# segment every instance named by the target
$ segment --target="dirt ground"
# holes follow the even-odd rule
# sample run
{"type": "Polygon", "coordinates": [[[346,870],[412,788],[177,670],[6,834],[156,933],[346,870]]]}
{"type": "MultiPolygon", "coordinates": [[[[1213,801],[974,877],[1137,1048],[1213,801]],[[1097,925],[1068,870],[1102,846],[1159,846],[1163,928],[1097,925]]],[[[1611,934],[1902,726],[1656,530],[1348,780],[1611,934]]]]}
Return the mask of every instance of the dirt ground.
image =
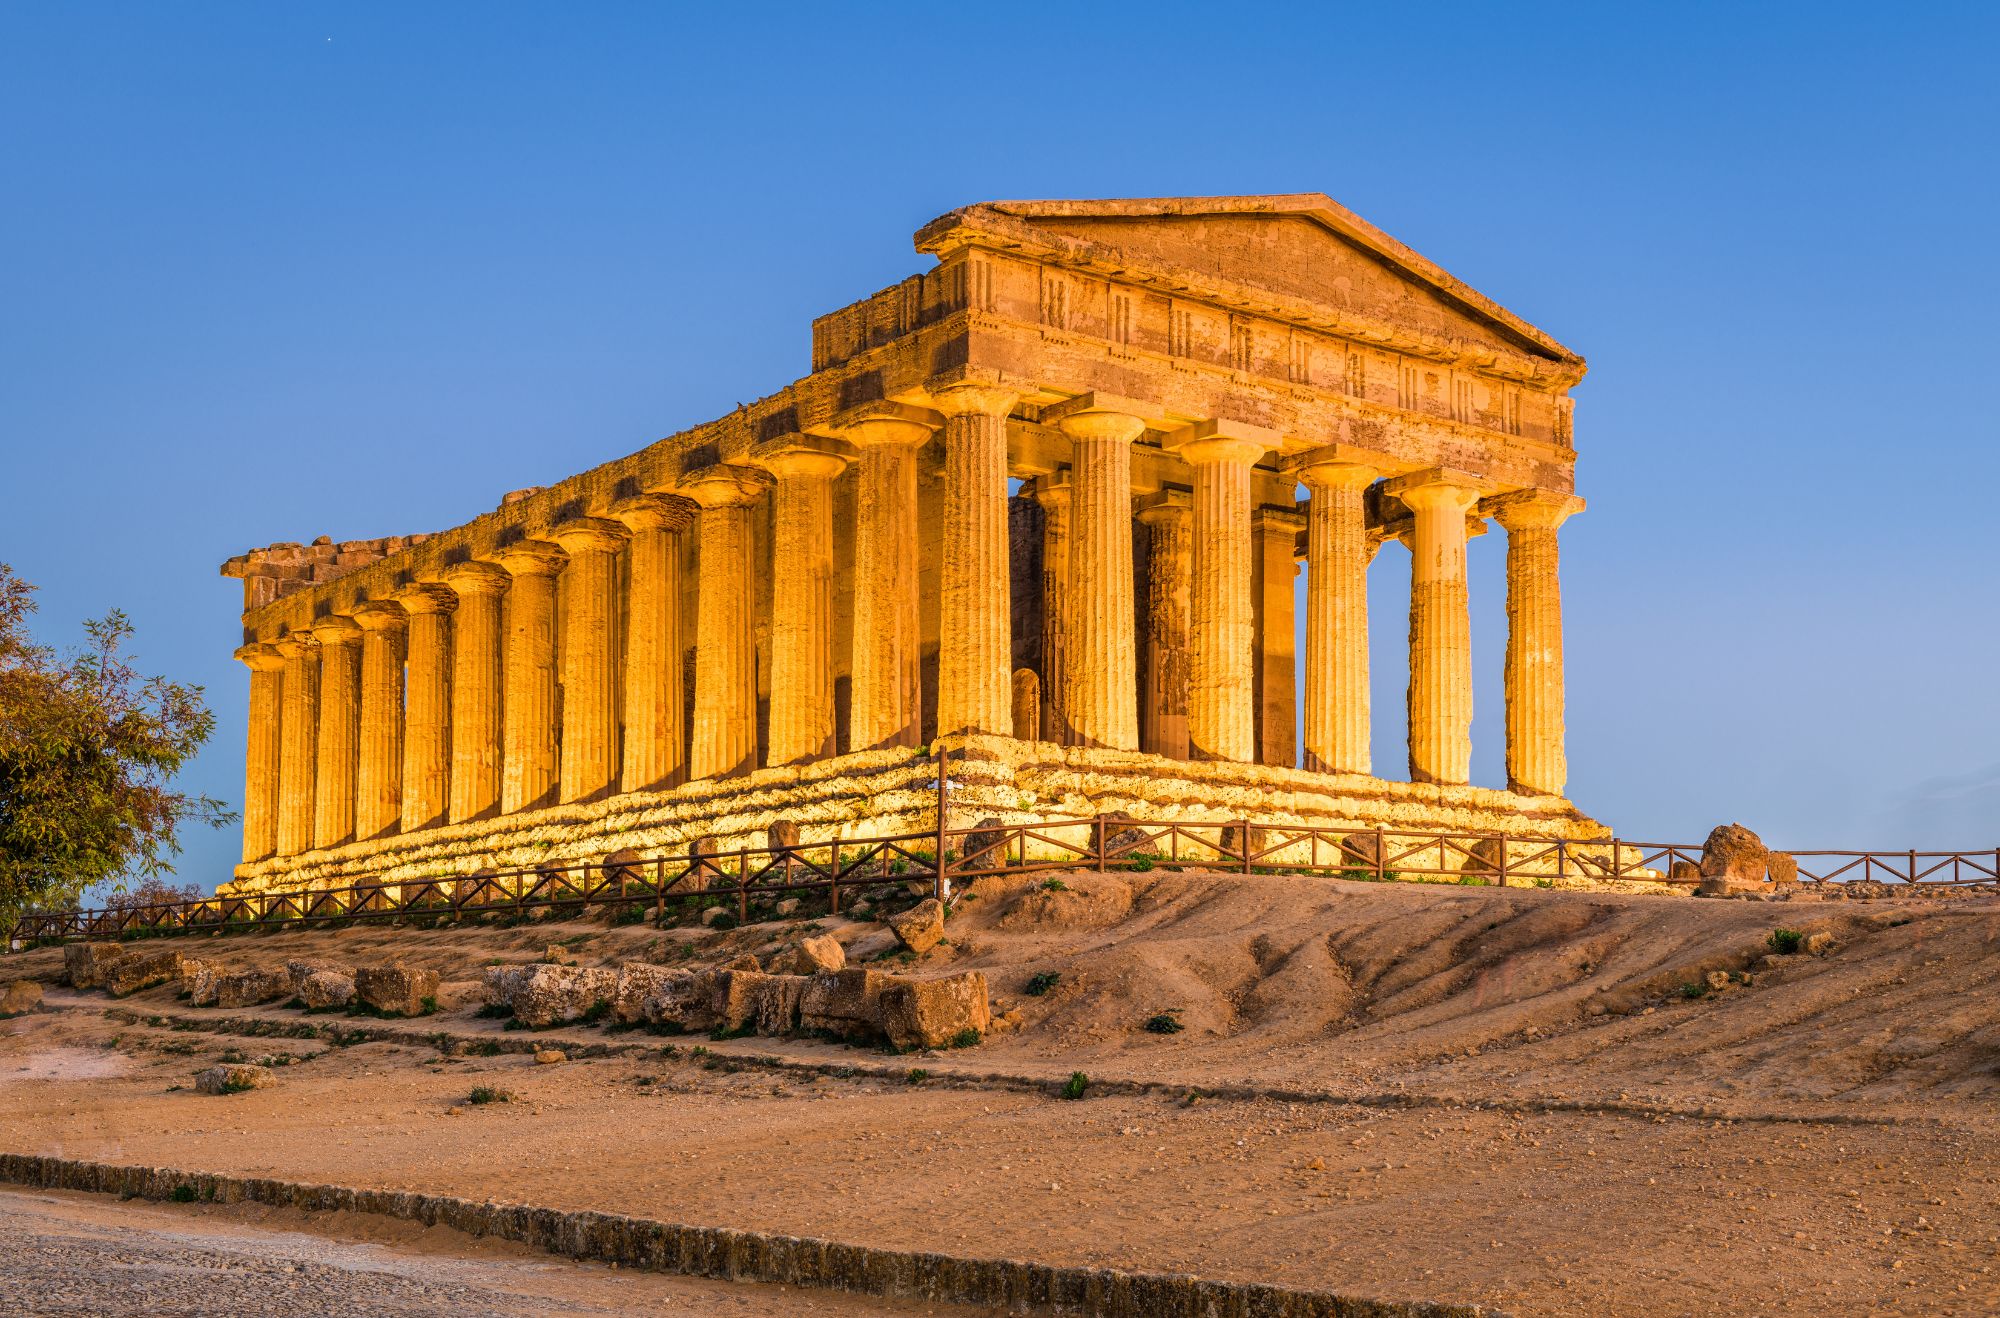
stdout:
{"type": "MultiPolygon", "coordinates": [[[[163,1015],[158,1027],[112,1018],[103,995],[50,991],[51,1012],[0,1024],[0,1143],[10,1150],[450,1193],[959,1253],[1259,1280],[1373,1296],[1487,1303],[1517,1314],[2000,1313],[2000,904],[1985,902],[1755,903],[1288,878],[1153,874],[983,880],[956,905],[950,943],[903,970],[985,969],[1009,1026],[979,1048],[903,1059],[806,1040],[668,1040],[573,1027],[534,1037],[628,1044],[620,1055],[538,1067],[523,1055],[449,1056],[434,1045],[279,1040],[176,1031],[168,1017],[215,1018],[154,989],[117,1008],[163,1015]],[[192,1072],[230,1050],[296,1056],[273,1089],[211,1099],[186,1089],[192,1072]],[[1834,937],[1826,954],[1765,958],[1778,927],[1834,937]],[[1058,1099],[1055,1083],[1080,1070],[1098,1083],[1080,1102],[1058,1099]],[[512,1102],[467,1104],[480,1085],[510,1090],[512,1102]],[[1147,1093],[1104,1093],[1107,1080],[1151,1081],[1147,1093]],[[1185,1028],[1156,1034],[1145,1022],[1168,1012],[1185,1028]],[[1731,974],[1729,988],[1701,992],[1712,970],[1731,974]]],[[[565,940],[585,963],[647,958],[692,966],[782,948],[800,928],[767,924],[717,934],[578,922],[505,929],[368,929],[191,939],[189,950],[249,966],[320,954],[368,964],[399,955],[462,981],[565,940]]],[[[522,1038],[476,1016],[469,982],[421,1027],[472,1040],[522,1038]]],[[[58,951],[8,957],[0,971],[54,977],[58,951]]],[[[857,951],[881,942],[875,925],[823,922],[857,951]]],[[[226,1013],[300,1021],[295,1011],[226,1013]]]]}

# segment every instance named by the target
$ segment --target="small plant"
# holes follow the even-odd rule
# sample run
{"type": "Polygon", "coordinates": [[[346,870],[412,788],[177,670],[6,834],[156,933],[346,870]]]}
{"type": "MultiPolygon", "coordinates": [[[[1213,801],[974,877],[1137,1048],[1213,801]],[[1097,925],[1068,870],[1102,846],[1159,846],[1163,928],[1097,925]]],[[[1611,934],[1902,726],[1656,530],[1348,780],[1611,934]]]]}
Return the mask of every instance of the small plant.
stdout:
{"type": "Polygon", "coordinates": [[[510,1016],[504,1023],[502,1028],[507,1031],[526,1030],[532,1028],[524,1021],[510,1016]]]}
{"type": "Polygon", "coordinates": [[[224,1064],[242,1064],[247,1060],[244,1054],[239,1050],[233,1047],[223,1051],[220,1055],[218,1060],[224,1064]]]}
{"type": "Polygon", "coordinates": [[[485,1040],[469,1047],[472,1055],[489,1057],[500,1055],[502,1051],[501,1046],[495,1041],[485,1040]]]}
{"type": "Polygon", "coordinates": [[[1767,944],[1772,951],[1779,955],[1795,955],[1802,949],[1805,936],[1802,931],[1786,928],[1773,929],[1767,939],[1767,944]]]}
{"type": "Polygon", "coordinates": [[[617,910],[613,916],[612,923],[614,927],[642,923],[646,919],[647,911],[643,905],[630,905],[617,910]]]}
{"type": "Polygon", "coordinates": [[[439,1009],[439,1003],[437,997],[430,995],[426,995],[420,999],[420,1008],[419,1015],[428,1015],[435,1014],[439,1009]]]}
{"type": "Polygon", "coordinates": [[[471,1091],[467,1101],[474,1105],[485,1105],[497,1103],[513,1102],[514,1096],[510,1091],[490,1086],[478,1086],[471,1091]]]}
{"type": "Polygon", "coordinates": [[[654,1085],[657,1081],[657,1077],[652,1075],[643,1075],[635,1077],[635,1085],[643,1087],[654,1085]]]}
{"type": "Polygon", "coordinates": [[[1149,1032],[1159,1034],[1175,1034],[1183,1031],[1185,1027],[1178,1017],[1179,1008],[1172,1008],[1154,1015],[1145,1022],[1144,1028],[1149,1032]]]}
{"type": "Polygon", "coordinates": [[[735,915],[725,911],[713,919],[709,924],[710,928],[717,931],[724,931],[736,928],[739,922],[735,915]]]}
{"type": "Polygon", "coordinates": [[[586,1009],[581,1018],[583,1025],[596,1025],[612,1012],[613,1005],[608,999],[598,998],[586,1009]]]}
{"type": "Polygon", "coordinates": [[[485,1019],[506,1019],[513,1017],[513,1009],[510,1003],[489,1003],[484,1005],[477,1011],[476,1016],[485,1019]]]}
{"type": "Polygon", "coordinates": [[[249,1091],[256,1086],[247,1080],[232,1079],[225,1082],[221,1089],[224,1094],[231,1094],[249,1091]]]}
{"type": "Polygon", "coordinates": [[[691,1048],[690,1053],[691,1057],[706,1057],[710,1051],[703,1045],[696,1045],[691,1048]]]}
{"type": "Polygon", "coordinates": [[[1533,880],[1534,887],[1541,889],[1550,889],[1554,887],[1554,879],[1546,877],[1538,877],[1533,880]]]}
{"type": "Polygon", "coordinates": [[[1135,872],[1145,872],[1153,869],[1158,859],[1152,855],[1136,854],[1129,859],[1128,868],[1135,872]]]}
{"type": "Polygon", "coordinates": [[[710,1032],[709,1037],[712,1041],[724,1041],[739,1038],[752,1036],[757,1032],[754,1023],[747,1023],[733,1029],[725,1026],[716,1028],[710,1032]]]}
{"type": "Polygon", "coordinates": [[[983,1040],[982,1032],[972,1027],[966,1027],[957,1032],[949,1041],[948,1046],[954,1049],[960,1049],[978,1046],[983,1040]]]}
{"type": "Polygon", "coordinates": [[[1089,1084],[1089,1079],[1085,1072],[1077,1071],[1065,1082],[1060,1091],[1060,1098],[1073,1101],[1082,1099],[1086,1094],[1089,1084]]]}
{"type": "Polygon", "coordinates": [[[1059,984],[1061,976],[1059,972],[1049,971],[1035,974],[1027,982],[1024,989],[1027,995],[1039,997],[1044,995],[1059,984]]]}
{"type": "Polygon", "coordinates": [[[1706,997],[1710,991],[1709,986],[1702,982],[1689,982],[1681,985],[1677,991],[1682,998],[1691,1000],[1700,999],[1706,997]]]}
{"type": "Polygon", "coordinates": [[[924,1068],[911,1068],[905,1076],[907,1083],[914,1085],[922,1083],[928,1079],[931,1074],[924,1068]]]}
{"type": "Polygon", "coordinates": [[[1059,892],[1068,890],[1068,885],[1060,878],[1051,876],[1043,880],[1040,886],[1044,891],[1059,892]]]}
{"type": "Polygon", "coordinates": [[[195,1201],[197,1197],[194,1187],[185,1183],[174,1186],[169,1198],[176,1203],[190,1203],[195,1201]]]}

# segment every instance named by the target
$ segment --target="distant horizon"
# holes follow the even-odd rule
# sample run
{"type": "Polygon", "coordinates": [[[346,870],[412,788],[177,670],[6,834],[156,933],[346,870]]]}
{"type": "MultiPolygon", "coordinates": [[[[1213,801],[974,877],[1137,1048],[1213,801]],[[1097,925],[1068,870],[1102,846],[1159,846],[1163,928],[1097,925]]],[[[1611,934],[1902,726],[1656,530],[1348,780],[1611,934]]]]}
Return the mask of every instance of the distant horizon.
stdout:
{"type": "MultiPolygon", "coordinates": [[[[1982,162],[2000,97],[1982,64],[2000,17],[1968,6],[1911,19],[1858,5],[1494,24],[1484,9],[1449,7],[1417,52],[1394,16],[1350,11],[1214,20],[1204,8],[1149,7],[1144,21],[1060,10],[1066,51],[1120,50],[1069,95],[1057,64],[1002,59],[974,17],[802,11],[777,24],[750,14],[620,9],[577,18],[521,5],[415,10],[211,6],[197,18],[138,5],[0,12],[0,166],[26,203],[0,215],[0,429],[12,491],[0,557],[39,589],[38,640],[68,648],[87,618],[125,609],[141,669],[205,685],[218,730],[181,785],[240,804],[247,674],[233,659],[240,588],[216,567],[256,545],[434,532],[772,392],[806,373],[811,321],[929,266],[909,236],[933,217],[977,201],[1322,192],[1584,356],[1591,370],[1575,391],[1580,514],[1562,531],[1571,798],[1622,836],[1697,844],[1712,826],[1740,820],[1780,848],[2000,846],[2000,728],[1986,658],[1998,640],[1986,493],[2000,475],[2000,424],[1984,402],[2000,263],[1987,232],[2000,184],[1982,162]]],[[[1501,787],[1504,533],[1470,544],[1476,676],[1474,783],[1501,787]]],[[[1370,572],[1375,770],[1401,778],[1407,555],[1386,550],[1370,572]]],[[[238,837],[191,831],[176,880],[213,888],[236,862],[238,837]]]]}

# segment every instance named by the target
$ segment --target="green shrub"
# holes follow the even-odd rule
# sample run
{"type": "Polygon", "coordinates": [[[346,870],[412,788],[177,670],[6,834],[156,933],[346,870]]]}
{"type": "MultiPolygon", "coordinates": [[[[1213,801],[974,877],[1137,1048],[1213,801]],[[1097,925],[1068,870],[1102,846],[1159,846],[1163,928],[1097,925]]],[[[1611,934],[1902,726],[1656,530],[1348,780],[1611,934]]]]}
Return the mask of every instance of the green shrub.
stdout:
{"type": "Polygon", "coordinates": [[[476,1014],[479,1018],[490,1019],[506,1019],[512,1017],[513,1009],[511,1005],[506,1003],[489,1003],[482,1006],[476,1014]]]}
{"type": "Polygon", "coordinates": [[[600,1022],[612,1012],[613,1004],[608,1000],[598,997],[583,1014],[581,1020],[584,1025],[594,1025],[600,1022]]]}
{"type": "Polygon", "coordinates": [[[1043,890],[1054,892],[1067,891],[1067,884],[1061,879],[1053,876],[1044,879],[1040,885],[1043,890]]]}
{"type": "Polygon", "coordinates": [[[197,1197],[195,1189],[189,1184],[183,1183],[175,1186],[170,1195],[172,1201],[178,1203],[190,1203],[195,1201],[197,1197]]]}
{"type": "Polygon", "coordinates": [[[972,1027],[966,1027],[957,1032],[948,1043],[948,1048],[959,1049],[978,1046],[983,1040],[982,1032],[972,1027]]]}
{"type": "Polygon", "coordinates": [[[510,1091],[490,1086],[480,1086],[473,1089],[468,1097],[468,1102],[474,1105],[484,1105],[496,1103],[505,1103],[513,1101],[514,1096],[510,1091]]]}
{"type": "Polygon", "coordinates": [[[420,999],[420,1008],[419,1015],[428,1015],[435,1014],[439,1009],[439,1001],[435,996],[427,995],[420,999]]]}
{"type": "Polygon", "coordinates": [[[1795,955],[1801,950],[1805,937],[1802,931],[1786,928],[1779,928],[1772,931],[1767,939],[1767,944],[1773,952],[1779,955],[1795,955]]]}
{"type": "Polygon", "coordinates": [[[1691,1000],[1703,998],[1710,992],[1709,986],[1704,982],[1690,982],[1680,985],[1677,991],[1682,998],[1691,1000]]]}
{"type": "Polygon", "coordinates": [[[1147,1020],[1144,1027],[1149,1032],[1160,1034],[1175,1034],[1183,1031],[1185,1027],[1178,1019],[1178,1008],[1173,1008],[1154,1015],[1147,1020]]]}
{"type": "Polygon", "coordinates": [[[709,926],[713,930],[724,931],[736,928],[739,922],[734,915],[725,911],[714,919],[709,926]]]}
{"type": "Polygon", "coordinates": [[[1050,971],[1035,974],[1027,981],[1024,991],[1030,996],[1043,996],[1060,983],[1061,976],[1059,972],[1050,971]]]}
{"type": "Polygon", "coordinates": [[[1089,1078],[1084,1072],[1076,1071],[1063,1085],[1059,1095],[1062,1099],[1074,1101],[1085,1097],[1089,1084],[1089,1078]]]}
{"type": "Polygon", "coordinates": [[[924,1083],[929,1077],[929,1072],[922,1068],[911,1068],[906,1075],[906,1081],[912,1085],[924,1083]]]}

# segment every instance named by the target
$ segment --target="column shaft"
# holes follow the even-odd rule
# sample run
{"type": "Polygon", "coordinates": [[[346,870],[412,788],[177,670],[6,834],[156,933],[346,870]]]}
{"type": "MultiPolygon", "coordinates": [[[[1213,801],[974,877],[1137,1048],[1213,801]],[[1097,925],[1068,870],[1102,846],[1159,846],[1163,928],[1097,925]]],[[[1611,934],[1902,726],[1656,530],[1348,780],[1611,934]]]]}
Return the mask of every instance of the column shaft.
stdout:
{"type": "Polygon", "coordinates": [[[1410,777],[1413,781],[1446,784],[1469,782],[1473,704],[1469,607],[1466,574],[1466,514],[1477,501],[1477,490],[1440,482],[1402,488],[1398,493],[1413,512],[1410,626],[1410,675],[1408,699],[1410,777]]]}
{"type": "Polygon", "coordinates": [[[319,697],[318,646],[308,633],[290,635],[276,644],[283,658],[279,812],[276,834],[276,849],[278,855],[291,856],[313,848],[319,697]]]}
{"type": "Polygon", "coordinates": [[[1074,743],[1067,707],[1070,590],[1072,539],[1072,483],[1069,476],[1060,473],[1035,478],[1033,494],[1043,511],[1040,670],[1040,689],[1043,708],[1041,730],[1043,739],[1066,745],[1074,743]]]}
{"type": "Polygon", "coordinates": [[[315,786],[314,847],[323,849],[353,840],[355,815],[355,775],[358,755],[359,719],[360,629],[351,619],[332,615],[314,624],[314,634],[320,643],[320,693],[315,786]]]}
{"type": "Polygon", "coordinates": [[[946,414],[940,644],[937,729],[941,736],[966,732],[1010,735],[1011,646],[1007,488],[1007,414],[1016,397],[1011,391],[975,386],[958,386],[936,394],[935,403],[946,414]]]}
{"type": "Polygon", "coordinates": [[[1305,698],[1305,767],[1321,772],[1367,774],[1371,772],[1367,572],[1373,553],[1366,531],[1364,494],[1379,473],[1359,464],[1323,464],[1306,467],[1299,475],[1309,489],[1305,698]]]}
{"type": "Polygon", "coordinates": [[[835,719],[831,662],[833,572],[832,481],[847,465],[842,457],[822,451],[794,449],[763,458],[761,464],[777,478],[774,494],[772,662],[767,762],[772,765],[793,764],[833,754],[835,719]]]}
{"type": "Polygon", "coordinates": [[[854,580],[848,749],[861,750],[887,746],[915,746],[921,737],[921,650],[916,452],[932,433],[929,426],[907,421],[881,420],[861,423],[843,432],[858,446],[854,580]]]}
{"type": "Polygon", "coordinates": [[[502,705],[503,729],[502,811],[508,814],[553,803],[559,782],[558,735],[558,657],[556,651],[556,578],[565,557],[554,545],[539,541],[519,541],[494,556],[512,577],[505,613],[506,647],[502,705]]]}
{"type": "Polygon", "coordinates": [[[757,684],[755,627],[753,504],[770,484],[768,475],[748,467],[717,467],[689,482],[683,490],[702,507],[698,517],[698,597],[695,719],[689,772],[692,779],[732,775],[757,767],[757,684]]]}
{"type": "Polygon", "coordinates": [[[448,816],[453,823],[490,817],[499,811],[502,796],[504,644],[503,601],[510,579],[506,571],[493,563],[467,562],[446,570],[444,580],[458,600],[452,619],[450,729],[451,762],[448,816]]]}
{"type": "Polygon", "coordinates": [[[627,534],[621,523],[604,518],[581,518],[562,523],[551,534],[568,555],[563,594],[564,611],[560,751],[560,801],[567,802],[595,800],[615,788],[619,767],[615,616],[618,605],[617,553],[627,534]]]}
{"type": "Polygon", "coordinates": [[[623,703],[624,711],[621,787],[626,792],[658,790],[680,784],[686,775],[681,611],[683,535],[693,516],[693,504],[672,496],[642,495],[616,503],[609,512],[632,532],[628,546],[629,578],[623,703]]]}
{"type": "Polygon", "coordinates": [[[1250,440],[1206,439],[1181,446],[1181,456],[1193,466],[1191,629],[1193,640],[1190,669],[1189,716],[1190,753],[1193,758],[1247,762],[1256,758],[1256,725],[1253,704],[1253,659],[1254,621],[1251,594],[1251,471],[1264,446],[1250,440]]]}
{"type": "Polygon", "coordinates": [[[1571,497],[1534,494],[1501,497],[1496,515],[1507,532],[1507,614],[1509,623],[1505,673],[1506,725],[1506,764],[1510,791],[1560,796],[1566,788],[1565,682],[1558,553],[1558,527],[1580,502],[1571,497]]]}
{"type": "Polygon", "coordinates": [[[1147,679],[1141,702],[1141,748],[1149,752],[1185,761],[1189,755],[1189,700],[1191,556],[1191,512],[1185,498],[1164,499],[1139,515],[1149,529],[1147,604],[1147,679]]]}
{"type": "Polygon", "coordinates": [[[355,839],[365,840],[395,833],[400,821],[404,715],[403,706],[404,651],[407,616],[401,606],[388,600],[360,605],[354,616],[362,629],[360,674],[359,741],[356,772],[355,839]]]}
{"type": "Polygon", "coordinates": [[[239,649],[235,656],[250,668],[250,682],[243,818],[243,860],[248,863],[269,857],[277,850],[283,722],[283,674],[285,659],[275,646],[252,643],[239,649]]]}
{"type": "Polygon", "coordinates": [[[1073,606],[1067,611],[1066,712],[1077,745],[1127,750],[1138,749],[1136,639],[1134,635],[1133,548],[1130,444],[1145,431],[1142,419],[1126,414],[1106,411],[1079,413],[1061,418],[1059,424],[1072,441],[1073,502],[1069,583],[1073,606]]]}
{"type": "Polygon", "coordinates": [[[451,768],[451,639],[447,620],[456,602],[450,591],[438,585],[416,585],[396,596],[408,615],[404,716],[401,832],[408,833],[437,826],[446,820],[451,768]]]}

